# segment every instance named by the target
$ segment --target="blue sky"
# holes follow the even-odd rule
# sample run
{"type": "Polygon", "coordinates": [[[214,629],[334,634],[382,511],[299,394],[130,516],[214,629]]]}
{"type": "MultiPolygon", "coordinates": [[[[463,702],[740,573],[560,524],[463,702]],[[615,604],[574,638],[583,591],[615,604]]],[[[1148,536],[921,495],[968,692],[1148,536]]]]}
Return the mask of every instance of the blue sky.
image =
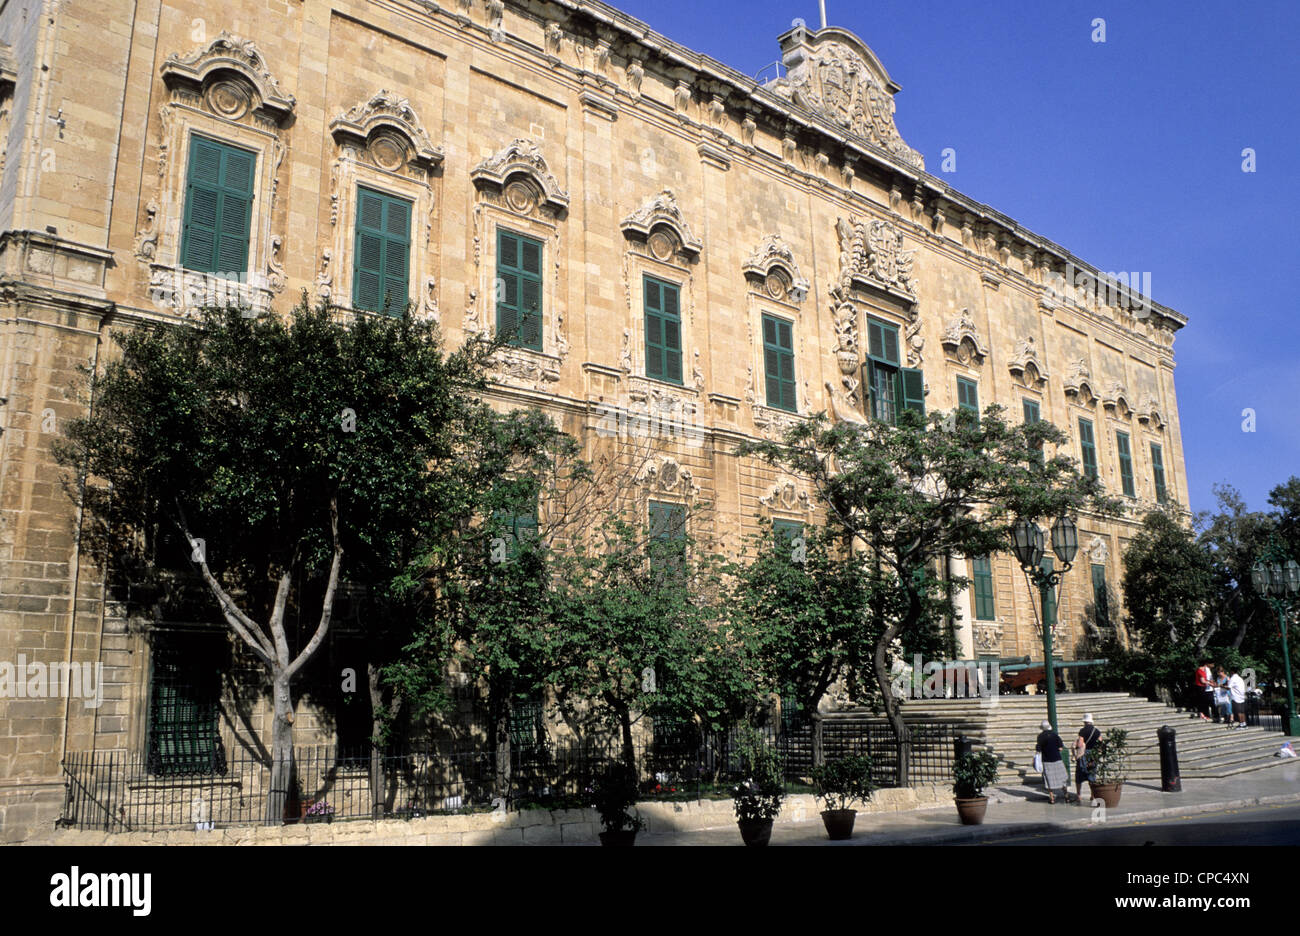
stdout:
{"type": "MultiPolygon", "coordinates": [[[[899,86],[896,121],[904,140],[924,154],[928,170],[1104,270],[1151,271],[1153,298],[1190,318],[1175,342],[1176,378],[1192,510],[1213,508],[1212,484],[1227,481],[1241,490],[1251,508],[1263,509],[1269,489],[1300,471],[1300,305],[1289,281],[1300,259],[1300,2],[1045,2],[968,3],[957,0],[827,0],[828,23],[853,30],[874,50],[899,86]],[[940,172],[945,147],[956,149],[956,173],[940,172]],[[1106,42],[1092,42],[1093,19],[1105,19],[1106,42]],[[1256,172],[1242,172],[1243,150],[1256,150],[1256,172]],[[1255,432],[1243,432],[1243,410],[1255,412],[1255,432]]],[[[752,75],[780,56],[776,40],[796,16],[818,26],[817,0],[612,0],[617,6],[673,39],[752,75]]]]}

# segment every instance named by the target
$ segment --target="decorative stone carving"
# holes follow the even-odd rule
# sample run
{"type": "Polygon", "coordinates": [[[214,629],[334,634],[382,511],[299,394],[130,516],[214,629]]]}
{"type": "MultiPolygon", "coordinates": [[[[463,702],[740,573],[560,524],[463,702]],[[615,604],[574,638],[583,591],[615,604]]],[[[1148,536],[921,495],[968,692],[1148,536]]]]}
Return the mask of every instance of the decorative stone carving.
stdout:
{"type": "Polygon", "coordinates": [[[693,358],[693,371],[692,373],[693,383],[697,391],[703,392],[705,384],[704,375],[701,366],[701,356],[698,347],[694,349],[693,358]]]}
{"type": "Polygon", "coordinates": [[[880,220],[862,220],[840,218],[836,227],[840,242],[840,289],[846,294],[854,282],[871,285],[897,296],[914,302],[917,296],[912,273],[915,252],[903,250],[903,235],[893,224],[880,220]]]}
{"type": "Polygon", "coordinates": [[[492,359],[492,369],[496,377],[503,378],[503,382],[529,385],[534,389],[543,390],[547,384],[559,382],[561,360],[552,356],[536,352],[528,352],[513,348],[503,348],[498,350],[492,359]]]}
{"type": "Polygon", "coordinates": [[[491,30],[496,31],[502,30],[505,6],[504,0],[487,0],[488,25],[491,30]]]}
{"type": "Polygon", "coordinates": [[[1164,422],[1160,410],[1158,401],[1154,394],[1147,392],[1139,400],[1137,411],[1138,422],[1158,430],[1163,428],[1164,422]]]}
{"type": "Polygon", "coordinates": [[[674,92],[674,107],[679,119],[684,122],[689,119],[689,109],[692,98],[692,92],[687,80],[678,80],[674,92]]]}
{"type": "Polygon", "coordinates": [[[141,262],[152,262],[155,258],[158,238],[157,219],[159,208],[156,202],[151,199],[146,205],[146,224],[137,234],[134,254],[141,262]]]}
{"type": "Polygon", "coordinates": [[[791,136],[787,135],[781,140],[782,148],[782,159],[788,164],[793,165],[795,161],[797,149],[796,141],[791,136]]]}
{"type": "Polygon", "coordinates": [[[923,363],[923,351],[925,340],[921,332],[921,322],[918,314],[904,328],[904,340],[906,353],[907,365],[913,368],[920,368],[923,363]]]}
{"type": "Polygon", "coordinates": [[[798,488],[793,481],[787,480],[775,485],[767,495],[760,496],[759,501],[761,505],[770,509],[779,509],[792,512],[796,511],[807,512],[811,509],[811,498],[807,492],[798,488]]]}
{"type": "Polygon", "coordinates": [[[968,214],[963,216],[963,222],[961,228],[961,239],[963,246],[970,248],[974,248],[975,237],[972,218],[968,214]]]}
{"type": "Polygon", "coordinates": [[[408,100],[386,90],[382,90],[366,101],[358,104],[331,122],[329,130],[341,147],[352,147],[366,154],[379,167],[392,172],[398,172],[409,162],[427,174],[440,165],[444,158],[443,150],[433,144],[408,100]]]}
{"type": "Polygon", "coordinates": [[[547,55],[557,59],[560,54],[564,35],[563,30],[558,22],[552,21],[547,24],[544,34],[545,50],[547,55]]]}
{"type": "Polygon", "coordinates": [[[620,365],[625,374],[630,374],[632,370],[631,341],[631,328],[623,328],[623,340],[622,351],[620,357],[620,365]]]}
{"type": "Polygon", "coordinates": [[[652,234],[670,232],[677,242],[671,246],[691,260],[697,259],[702,249],[702,243],[693,236],[678,206],[673,191],[666,189],[621,221],[620,227],[624,234],[650,243],[652,234]]]}
{"type": "Polygon", "coordinates": [[[228,119],[240,119],[250,110],[278,125],[283,123],[292,113],[295,103],[293,95],[284,93],[267,67],[264,59],[254,42],[223,31],[215,40],[183,57],[176,53],[169,55],[161,69],[162,78],[170,89],[187,91],[201,98],[210,109],[228,119]],[[230,77],[232,73],[247,81],[248,87],[230,77]]]}
{"type": "Polygon", "coordinates": [[[794,303],[801,303],[809,290],[809,283],[802,276],[793,256],[793,251],[778,234],[770,234],[765,236],[756,251],[742,264],[742,270],[747,277],[775,299],[789,298],[794,303]]]}
{"type": "MultiPolygon", "coordinates": [[[[527,177],[537,188],[536,195],[537,203],[556,213],[568,210],[569,197],[552,174],[536,143],[526,139],[517,139],[497,153],[477,164],[471,171],[470,176],[476,187],[493,189],[504,194],[511,177],[527,177]]],[[[523,195],[523,190],[517,189],[506,200],[513,210],[531,210],[532,206],[523,195]]]]}
{"type": "Polygon", "coordinates": [[[1092,537],[1083,551],[1089,556],[1091,563],[1105,565],[1108,559],[1109,551],[1107,541],[1102,537],[1098,535],[1092,537]]]}
{"type": "Polygon", "coordinates": [[[977,651],[986,654],[1001,654],[1004,629],[1002,625],[996,623],[982,622],[975,625],[974,634],[974,641],[977,651]]]}
{"type": "Polygon", "coordinates": [[[1107,411],[1121,418],[1128,418],[1132,410],[1128,400],[1128,392],[1123,382],[1117,379],[1112,379],[1106,385],[1101,396],[1102,405],[1107,411]]]}
{"type": "Polygon", "coordinates": [[[894,184],[891,188],[889,194],[889,202],[891,210],[897,212],[902,199],[902,192],[898,185],[894,184]]]}
{"type": "Polygon", "coordinates": [[[639,60],[633,59],[629,63],[626,69],[626,73],[630,94],[635,100],[641,96],[641,89],[644,76],[644,69],[639,60]]]}
{"type": "Polygon", "coordinates": [[[795,104],[814,111],[884,150],[909,166],[919,169],[924,167],[923,157],[903,141],[895,125],[893,95],[899,90],[872,51],[851,33],[837,28],[826,28],[813,32],[803,29],[793,30],[782,37],[783,60],[788,72],[786,77],[776,79],[774,91],[788,95],[795,104]]]}
{"type": "Polygon", "coordinates": [[[1040,360],[1034,337],[1026,336],[1018,340],[1008,366],[1010,373],[1027,387],[1038,388],[1046,381],[1048,375],[1040,360]]]}
{"type": "Polygon", "coordinates": [[[962,364],[970,364],[981,365],[989,352],[980,339],[979,334],[968,308],[963,308],[960,313],[949,320],[942,335],[941,342],[945,350],[962,364]]]}
{"type": "Polygon", "coordinates": [[[610,72],[610,66],[611,46],[608,40],[604,39],[599,39],[596,44],[594,58],[595,70],[599,77],[603,79],[609,78],[610,72]]]}
{"type": "Polygon", "coordinates": [[[851,189],[856,173],[853,162],[847,159],[841,168],[842,185],[847,189],[851,189]]]}
{"type": "Polygon", "coordinates": [[[316,289],[317,295],[320,299],[328,301],[332,293],[332,258],[331,251],[326,248],[322,253],[316,280],[316,289]]]}
{"type": "Polygon", "coordinates": [[[865,425],[867,421],[859,409],[856,401],[849,392],[840,391],[829,381],[825,381],[831,412],[837,422],[846,422],[865,425]]]}
{"type": "Polygon", "coordinates": [[[740,127],[742,144],[752,150],[755,146],[755,136],[757,125],[751,116],[746,116],[742,121],[740,127]]]}
{"type": "Polygon", "coordinates": [[[715,131],[721,132],[725,129],[726,119],[726,107],[722,97],[715,94],[711,96],[708,110],[710,125],[715,131]]]}
{"type": "Polygon", "coordinates": [[[694,483],[692,473],[689,467],[682,467],[672,456],[664,455],[645,465],[637,475],[637,483],[644,488],[661,493],[677,494],[692,497],[700,494],[700,487],[694,483]]]}
{"type": "Polygon", "coordinates": [[[283,240],[279,234],[272,236],[270,240],[270,249],[267,266],[267,278],[268,284],[272,291],[277,294],[284,290],[286,283],[282,254],[283,240]]]}
{"type": "Polygon", "coordinates": [[[1084,405],[1089,405],[1096,398],[1091,383],[1092,379],[1090,369],[1086,361],[1082,358],[1075,358],[1068,363],[1062,383],[1065,393],[1084,405]]]}
{"type": "Polygon", "coordinates": [[[431,275],[425,277],[421,306],[422,312],[425,317],[435,322],[439,322],[439,312],[437,299],[436,278],[431,275]]]}

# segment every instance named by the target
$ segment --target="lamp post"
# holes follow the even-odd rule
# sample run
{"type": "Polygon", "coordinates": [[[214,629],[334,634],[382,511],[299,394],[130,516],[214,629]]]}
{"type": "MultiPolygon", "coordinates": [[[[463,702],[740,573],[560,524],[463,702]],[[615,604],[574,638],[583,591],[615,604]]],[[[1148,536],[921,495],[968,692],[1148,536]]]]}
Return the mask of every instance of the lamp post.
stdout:
{"type": "Polygon", "coordinates": [[[1045,553],[1044,532],[1035,522],[1022,518],[1013,527],[1013,551],[1028,581],[1038,588],[1043,609],[1041,625],[1043,643],[1049,720],[1054,730],[1058,730],[1054,665],[1052,644],[1056,609],[1053,590],[1058,589],[1063,576],[1071,567],[1078,550],[1078,535],[1076,523],[1069,516],[1062,514],[1053,524],[1051,530],[1051,546],[1062,567],[1049,572],[1041,568],[1045,553]]]}
{"type": "Polygon", "coordinates": [[[1285,723],[1286,735],[1294,737],[1300,734],[1300,720],[1297,716],[1292,681],[1291,664],[1288,645],[1287,618],[1290,607],[1300,593],[1300,566],[1295,559],[1290,558],[1274,543],[1253,566],[1251,576],[1256,591],[1265,598],[1278,614],[1287,687],[1287,715],[1285,723]]]}

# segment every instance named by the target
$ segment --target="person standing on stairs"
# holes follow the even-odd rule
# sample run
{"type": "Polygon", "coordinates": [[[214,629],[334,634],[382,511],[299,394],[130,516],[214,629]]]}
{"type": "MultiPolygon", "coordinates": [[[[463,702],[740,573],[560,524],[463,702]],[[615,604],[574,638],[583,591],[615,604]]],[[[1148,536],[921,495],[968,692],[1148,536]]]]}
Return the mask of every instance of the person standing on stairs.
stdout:
{"type": "Polygon", "coordinates": [[[1231,701],[1231,707],[1233,720],[1232,729],[1246,729],[1246,690],[1244,681],[1238,672],[1234,670],[1229,678],[1227,686],[1231,701]]]}
{"type": "Polygon", "coordinates": [[[1209,721],[1214,713],[1214,680],[1210,660],[1204,660],[1196,672],[1195,680],[1197,689],[1200,693],[1199,700],[1200,705],[1199,716],[1201,720],[1209,721]]]}
{"type": "Polygon", "coordinates": [[[1095,774],[1090,759],[1089,752],[1099,744],[1102,738],[1100,730],[1096,728],[1092,713],[1084,713],[1084,723],[1075,742],[1074,749],[1076,761],[1076,787],[1075,802],[1082,803],[1080,796],[1084,780],[1095,782],[1095,774]]]}
{"type": "Polygon", "coordinates": [[[1064,743],[1058,734],[1052,729],[1051,722],[1045,719],[1040,724],[1041,731],[1036,742],[1036,751],[1041,759],[1041,771],[1045,788],[1048,792],[1050,803],[1054,804],[1057,789],[1061,791],[1064,800],[1068,801],[1068,775],[1061,756],[1064,743]]]}

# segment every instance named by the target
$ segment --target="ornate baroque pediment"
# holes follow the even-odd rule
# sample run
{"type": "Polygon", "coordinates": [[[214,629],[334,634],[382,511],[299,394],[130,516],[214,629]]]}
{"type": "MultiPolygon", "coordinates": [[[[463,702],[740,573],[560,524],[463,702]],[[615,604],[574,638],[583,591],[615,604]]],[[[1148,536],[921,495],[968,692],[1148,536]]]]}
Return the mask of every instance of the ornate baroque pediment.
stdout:
{"type": "Polygon", "coordinates": [[[1128,391],[1122,381],[1115,379],[1108,382],[1101,397],[1102,406],[1122,417],[1127,417],[1132,409],[1128,400],[1128,391]]]}
{"type": "Polygon", "coordinates": [[[671,190],[665,189],[626,217],[620,226],[625,235],[632,235],[647,242],[655,255],[661,259],[667,259],[675,248],[691,259],[697,258],[702,250],[702,243],[694,237],[676,201],[675,195],[671,190]],[[665,229],[675,238],[676,243],[657,243],[657,236],[664,236],[665,229]]]}
{"type": "Polygon", "coordinates": [[[481,187],[486,186],[505,192],[507,200],[514,207],[522,209],[532,207],[523,203],[530,201],[528,191],[509,189],[508,182],[512,176],[526,176],[537,188],[536,199],[556,212],[568,209],[569,197],[550,170],[536,143],[526,139],[516,139],[500,151],[477,164],[470,174],[474,183],[481,187]]]}
{"type": "Polygon", "coordinates": [[[778,234],[769,234],[763,239],[755,253],[744,262],[742,268],[746,276],[759,283],[764,291],[774,298],[781,299],[788,298],[796,304],[802,302],[809,289],[809,283],[801,274],[793,256],[793,251],[778,234]]]}
{"type": "Polygon", "coordinates": [[[811,507],[811,499],[807,492],[798,488],[793,481],[786,480],[775,485],[768,494],[759,498],[760,504],[770,509],[778,509],[790,512],[808,512],[811,507]]]}
{"type": "Polygon", "coordinates": [[[839,218],[836,227],[840,242],[840,269],[839,292],[845,296],[854,282],[877,287],[897,297],[914,302],[917,297],[915,281],[912,274],[915,251],[903,249],[903,235],[892,223],[881,220],[860,220],[839,218]]]}
{"type": "Polygon", "coordinates": [[[434,145],[408,100],[386,90],[382,90],[366,101],[358,104],[331,122],[330,132],[340,144],[368,150],[377,165],[395,172],[409,160],[427,171],[442,163],[444,155],[442,149],[434,145]]]}
{"type": "Polygon", "coordinates": [[[963,364],[971,363],[982,364],[989,351],[981,341],[979,333],[968,308],[963,308],[960,313],[947,322],[941,341],[943,348],[963,364]]]}
{"type": "Polygon", "coordinates": [[[215,112],[236,120],[249,110],[260,111],[276,123],[283,122],[291,113],[295,104],[294,95],[284,93],[266,65],[265,60],[253,41],[224,32],[210,43],[182,57],[177,52],[168,56],[161,69],[164,82],[171,88],[205,96],[215,112]],[[250,99],[244,86],[237,78],[244,79],[255,94],[255,99],[250,99]]]}
{"type": "Polygon", "coordinates": [[[691,496],[700,494],[700,487],[694,483],[692,473],[688,467],[683,467],[671,456],[664,455],[644,466],[638,474],[637,481],[643,487],[655,492],[691,496]]]}
{"type": "Polygon", "coordinates": [[[1089,366],[1083,358],[1077,358],[1069,361],[1063,381],[1063,387],[1067,395],[1077,397],[1079,401],[1087,404],[1096,396],[1092,386],[1092,378],[1089,366]]]}
{"type": "Polygon", "coordinates": [[[899,90],[873,52],[853,34],[843,29],[830,28],[814,31],[799,27],[781,37],[784,62],[789,74],[773,83],[773,90],[797,104],[817,113],[883,149],[901,161],[918,169],[924,169],[923,156],[904,142],[896,128],[894,94],[899,90]]]}
{"type": "Polygon", "coordinates": [[[1109,555],[1109,550],[1107,542],[1104,538],[1098,535],[1092,537],[1083,551],[1090,557],[1091,563],[1105,565],[1109,555]]]}
{"type": "Polygon", "coordinates": [[[1160,410],[1158,401],[1153,393],[1147,392],[1139,400],[1137,414],[1139,422],[1157,429],[1163,428],[1164,422],[1160,410]]]}
{"type": "Polygon", "coordinates": [[[1026,336],[1018,340],[1008,366],[1011,374],[1027,386],[1040,386],[1049,376],[1039,357],[1034,336],[1026,336]]]}

